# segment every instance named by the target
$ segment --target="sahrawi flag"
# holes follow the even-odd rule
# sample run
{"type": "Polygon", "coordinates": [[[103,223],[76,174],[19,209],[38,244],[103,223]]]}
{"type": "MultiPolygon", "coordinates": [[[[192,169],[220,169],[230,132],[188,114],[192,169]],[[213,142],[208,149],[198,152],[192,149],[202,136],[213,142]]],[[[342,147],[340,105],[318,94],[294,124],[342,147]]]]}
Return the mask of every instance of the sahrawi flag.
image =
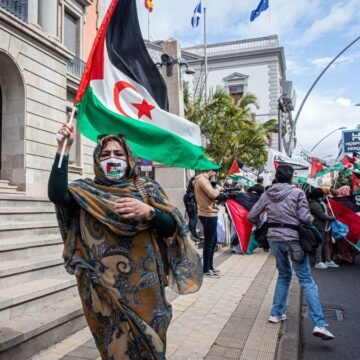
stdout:
{"type": "Polygon", "coordinates": [[[163,79],[148,53],[143,40],[138,20],[136,4],[135,0],[113,0],[110,5],[97,35],[76,96],[75,103],[79,108],[78,125],[81,133],[93,141],[97,140],[98,135],[105,134],[123,134],[129,143],[135,154],[139,157],[174,166],[200,170],[216,169],[220,167],[207,159],[201,146],[201,132],[198,126],[182,118],[167,112],[168,106],[167,90],[163,79]]]}

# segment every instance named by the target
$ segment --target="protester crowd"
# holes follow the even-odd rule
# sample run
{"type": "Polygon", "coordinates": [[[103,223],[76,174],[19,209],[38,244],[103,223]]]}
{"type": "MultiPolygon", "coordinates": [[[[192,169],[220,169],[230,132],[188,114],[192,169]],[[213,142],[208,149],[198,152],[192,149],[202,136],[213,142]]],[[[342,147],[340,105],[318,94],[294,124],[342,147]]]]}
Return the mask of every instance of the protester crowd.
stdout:
{"type": "Polygon", "coordinates": [[[205,276],[212,278],[220,277],[221,273],[212,265],[217,240],[216,236],[217,216],[219,209],[225,205],[230,218],[230,245],[232,254],[249,254],[258,247],[262,247],[266,252],[270,249],[276,260],[276,265],[279,272],[269,322],[274,323],[286,320],[287,297],[293,269],[303,289],[310,315],[315,326],[312,334],[325,340],[334,339],[334,335],[327,329],[319,298],[317,287],[311,275],[311,265],[318,269],[338,268],[340,260],[351,260],[347,253],[356,251],[356,243],[353,247],[345,235],[349,233],[349,227],[336,219],[329,200],[352,196],[350,186],[343,186],[338,189],[310,188],[305,192],[297,185],[292,184],[294,169],[288,165],[279,165],[272,184],[265,187],[263,178],[259,176],[255,185],[248,187],[235,183],[227,177],[222,187],[215,182],[216,171],[204,171],[190,179],[184,202],[189,221],[192,240],[198,243],[203,240],[203,271],[205,276]],[[246,249],[241,238],[245,234],[240,227],[251,227],[246,249]],[[235,202],[244,212],[231,213],[230,204],[235,202]],[[199,227],[196,227],[198,215],[203,226],[203,236],[199,235],[199,227]],[[313,243],[309,240],[307,246],[303,242],[305,237],[311,238],[313,243]],[[236,227],[237,217],[244,217],[236,227]],[[263,225],[267,230],[260,230],[263,225]],[[266,245],[263,243],[264,232],[266,245]]]}
{"type": "MultiPolygon", "coordinates": [[[[202,171],[190,179],[184,198],[188,225],[180,210],[175,207],[159,184],[147,177],[142,177],[136,164],[136,158],[124,137],[120,135],[107,135],[100,138],[93,154],[95,179],[81,179],[69,184],[67,170],[69,153],[75,137],[74,126],[66,124],[58,131],[64,138],[58,141],[58,150],[50,176],[48,189],[49,199],[55,204],[60,229],[64,244],[64,259],[66,270],[76,276],[86,319],[95,339],[103,359],[130,353],[132,358],[164,359],[166,350],[166,335],[172,312],[165,295],[166,285],[182,295],[199,290],[204,276],[211,278],[221,278],[221,272],[214,267],[214,256],[219,238],[224,204],[229,214],[233,225],[231,248],[234,253],[250,254],[257,247],[272,251],[279,272],[269,322],[276,323],[286,320],[287,297],[293,268],[303,289],[311,318],[315,325],[313,335],[328,341],[335,337],[326,327],[317,288],[311,274],[309,254],[314,254],[315,268],[323,269],[339,267],[334,261],[335,250],[346,259],[343,240],[354,243],[358,240],[338,219],[343,220],[344,209],[350,195],[350,188],[343,187],[327,195],[320,187],[306,193],[292,183],[294,169],[288,165],[279,165],[272,186],[264,187],[263,178],[259,176],[254,186],[240,185],[227,178],[222,187],[216,180],[217,170],[202,171]],[[203,250],[202,262],[194,244],[202,243],[203,250]],[[64,160],[59,168],[60,152],[64,148],[64,160]],[[334,237],[340,246],[331,246],[334,237]],[[203,226],[200,232],[198,219],[203,226]],[[346,201],[338,203],[342,196],[346,201]]],[[[354,211],[358,213],[360,204],[354,202],[354,211]]]]}

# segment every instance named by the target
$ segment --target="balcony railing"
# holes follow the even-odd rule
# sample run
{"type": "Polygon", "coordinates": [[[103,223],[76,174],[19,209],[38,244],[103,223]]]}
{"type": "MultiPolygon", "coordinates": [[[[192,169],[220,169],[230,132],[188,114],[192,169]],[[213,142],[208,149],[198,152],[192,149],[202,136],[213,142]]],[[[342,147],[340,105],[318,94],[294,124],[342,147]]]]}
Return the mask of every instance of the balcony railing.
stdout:
{"type": "Polygon", "coordinates": [[[81,78],[82,75],[84,71],[86,63],[82,60],[76,57],[72,58],[74,59],[69,60],[67,67],[67,72],[76,77],[81,78]]]}
{"type": "Polygon", "coordinates": [[[2,8],[9,12],[23,21],[26,22],[28,21],[28,0],[0,0],[0,8],[2,8]]]}

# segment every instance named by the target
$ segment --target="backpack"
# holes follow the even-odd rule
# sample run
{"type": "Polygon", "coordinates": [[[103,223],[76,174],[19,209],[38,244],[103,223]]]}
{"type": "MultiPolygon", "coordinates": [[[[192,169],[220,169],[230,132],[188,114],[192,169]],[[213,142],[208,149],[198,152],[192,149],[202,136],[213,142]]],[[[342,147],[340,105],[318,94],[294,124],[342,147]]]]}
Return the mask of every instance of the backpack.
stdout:
{"type": "Polygon", "coordinates": [[[184,195],[183,200],[185,207],[186,211],[190,217],[191,216],[197,213],[197,205],[194,193],[190,193],[186,192],[184,195]]]}
{"type": "Polygon", "coordinates": [[[197,205],[195,197],[193,182],[194,178],[191,178],[187,189],[186,192],[183,197],[183,200],[185,207],[187,213],[190,217],[196,214],[197,214],[197,205]]]}
{"type": "Polygon", "coordinates": [[[301,224],[298,228],[299,236],[300,240],[300,244],[305,253],[312,255],[315,255],[317,247],[322,243],[322,237],[320,233],[314,225],[305,225],[301,224]]]}

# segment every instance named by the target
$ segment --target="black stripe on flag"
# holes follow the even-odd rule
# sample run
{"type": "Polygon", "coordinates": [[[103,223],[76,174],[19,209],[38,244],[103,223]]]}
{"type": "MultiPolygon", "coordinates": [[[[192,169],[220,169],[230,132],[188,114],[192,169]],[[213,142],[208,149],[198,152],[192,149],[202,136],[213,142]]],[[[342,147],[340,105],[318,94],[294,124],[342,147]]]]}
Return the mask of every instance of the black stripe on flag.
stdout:
{"type": "Polygon", "coordinates": [[[360,212],[360,194],[358,195],[354,195],[342,197],[333,198],[333,200],[345,206],[349,209],[350,209],[356,213],[360,212]]]}
{"type": "Polygon", "coordinates": [[[150,94],[161,108],[167,111],[169,106],[166,84],[159,71],[150,56],[146,48],[142,35],[139,23],[136,4],[136,0],[119,0],[110,22],[106,36],[106,42],[110,60],[115,67],[136,82],[144,87],[150,94]]]}

